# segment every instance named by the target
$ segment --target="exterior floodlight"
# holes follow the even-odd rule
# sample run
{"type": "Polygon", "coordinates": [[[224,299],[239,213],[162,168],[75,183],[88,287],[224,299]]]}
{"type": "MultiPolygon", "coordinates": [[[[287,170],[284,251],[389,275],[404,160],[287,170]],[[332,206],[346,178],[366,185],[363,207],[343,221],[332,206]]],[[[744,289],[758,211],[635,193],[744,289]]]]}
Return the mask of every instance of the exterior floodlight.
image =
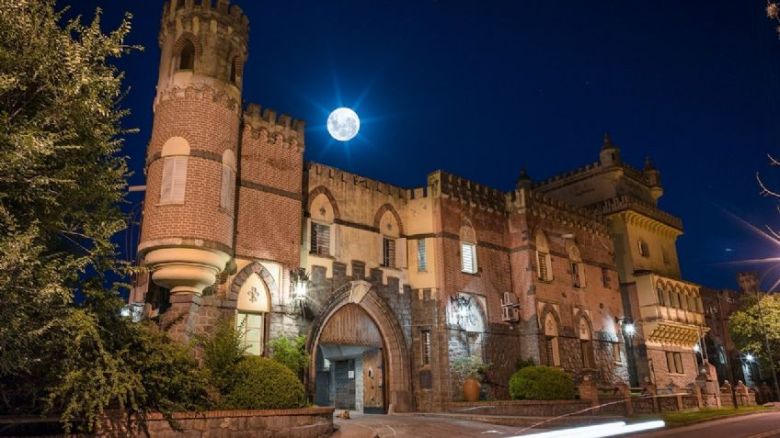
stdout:
{"type": "Polygon", "coordinates": [[[694,345],[693,350],[694,352],[699,353],[701,352],[701,348],[699,344],[695,344],[697,345],[694,345]]]}
{"type": "Polygon", "coordinates": [[[632,323],[628,323],[624,324],[624,330],[626,335],[630,336],[634,336],[636,333],[636,328],[634,324],[632,323]]]}
{"type": "Polygon", "coordinates": [[[308,285],[309,279],[305,269],[301,268],[290,272],[291,276],[292,290],[292,297],[295,302],[301,302],[306,300],[308,291],[308,285]]]}
{"type": "Polygon", "coordinates": [[[745,358],[747,362],[752,362],[756,359],[755,358],[752,354],[749,353],[745,355],[745,358]]]}

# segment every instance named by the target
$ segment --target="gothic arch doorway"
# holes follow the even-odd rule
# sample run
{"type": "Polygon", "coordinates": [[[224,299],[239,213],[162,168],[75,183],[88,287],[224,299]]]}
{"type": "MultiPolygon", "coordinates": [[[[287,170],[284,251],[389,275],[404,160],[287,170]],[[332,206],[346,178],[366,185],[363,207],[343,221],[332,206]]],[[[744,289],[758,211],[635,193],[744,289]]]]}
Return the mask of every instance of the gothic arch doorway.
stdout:
{"type": "Polygon", "coordinates": [[[401,328],[388,304],[371,289],[370,283],[363,281],[354,281],[335,293],[329,300],[313,324],[307,348],[311,356],[308,384],[317,405],[334,405],[340,409],[352,409],[368,413],[385,413],[389,411],[411,411],[409,357],[401,328]]]}

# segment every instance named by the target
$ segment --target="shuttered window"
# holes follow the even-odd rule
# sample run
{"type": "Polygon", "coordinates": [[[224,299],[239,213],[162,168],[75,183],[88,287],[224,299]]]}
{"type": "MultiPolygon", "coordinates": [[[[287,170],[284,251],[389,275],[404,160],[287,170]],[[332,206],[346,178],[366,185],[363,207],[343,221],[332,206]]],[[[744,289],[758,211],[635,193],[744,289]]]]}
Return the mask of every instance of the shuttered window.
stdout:
{"type": "Polygon", "coordinates": [[[549,281],[552,279],[550,274],[550,258],[549,254],[537,250],[537,268],[538,278],[543,281],[549,281]]]}
{"type": "Polygon", "coordinates": [[[590,340],[581,340],[580,343],[581,347],[582,363],[583,368],[594,368],[595,364],[593,352],[592,345],[590,340]]]}
{"type": "Polygon", "coordinates": [[[330,246],[331,242],[330,229],[329,225],[312,222],[311,225],[311,253],[326,256],[331,255],[330,246]]]}
{"type": "Polygon", "coordinates": [[[474,244],[468,243],[461,243],[462,272],[474,274],[477,272],[476,248],[474,244]]]}
{"type": "Polygon", "coordinates": [[[161,187],[160,203],[183,203],[185,196],[188,156],[172,156],[164,158],[163,173],[161,187]]]}
{"type": "Polygon", "coordinates": [[[582,267],[580,263],[576,262],[572,262],[571,265],[572,283],[574,287],[579,288],[583,288],[584,286],[582,267]]]}
{"type": "Polygon", "coordinates": [[[427,270],[427,259],[425,241],[424,239],[419,239],[417,242],[417,268],[418,272],[422,272],[427,270]]]}
{"type": "Polygon", "coordinates": [[[221,190],[220,207],[228,212],[232,213],[235,199],[235,171],[229,166],[223,164],[222,173],[221,190]]]}
{"type": "Polygon", "coordinates": [[[387,267],[395,267],[396,261],[396,241],[392,238],[384,237],[382,241],[382,266],[387,267]]]}

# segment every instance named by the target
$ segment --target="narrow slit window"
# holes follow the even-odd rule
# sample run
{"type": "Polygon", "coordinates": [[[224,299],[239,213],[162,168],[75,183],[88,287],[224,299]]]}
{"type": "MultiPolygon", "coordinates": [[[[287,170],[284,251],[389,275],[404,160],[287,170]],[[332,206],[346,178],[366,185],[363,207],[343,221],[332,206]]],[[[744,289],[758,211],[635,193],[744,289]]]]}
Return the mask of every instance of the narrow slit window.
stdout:
{"type": "Polygon", "coordinates": [[[427,270],[427,258],[425,240],[420,238],[417,242],[417,259],[418,265],[417,267],[419,272],[423,272],[427,270]]]}

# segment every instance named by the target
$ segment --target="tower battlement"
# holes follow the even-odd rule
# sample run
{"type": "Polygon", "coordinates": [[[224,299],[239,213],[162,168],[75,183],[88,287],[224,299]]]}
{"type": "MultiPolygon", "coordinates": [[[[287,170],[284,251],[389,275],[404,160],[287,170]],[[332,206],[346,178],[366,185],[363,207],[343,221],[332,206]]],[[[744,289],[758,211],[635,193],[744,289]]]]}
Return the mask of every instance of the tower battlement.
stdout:
{"type": "Polygon", "coordinates": [[[238,5],[231,5],[229,0],[216,0],[216,5],[214,0],[172,0],[164,3],[162,23],[161,29],[165,31],[171,24],[184,27],[184,22],[188,22],[193,27],[198,27],[204,25],[210,26],[212,30],[216,30],[220,26],[226,26],[228,33],[238,33],[246,40],[249,30],[249,20],[238,5]]]}
{"type": "Polygon", "coordinates": [[[445,196],[465,202],[490,211],[505,212],[505,194],[500,190],[476,183],[465,178],[439,170],[430,174],[428,178],[428,184],[431,188],[434,196],[445,196]]]}
{"type": "Polygon", "coordinates": [[[400,200],[404,200],[408,198],[410,190],[406,189],[387,183],[368,178],[336,168],[319,163],[313,162],[306,162],[306,172],[310,175],[315,175],[320,178],[326,178],[341,182],[345,184],[350,184],[361,187],[367,190],[373,190],[391,196],[400,200]]]}
{"type": "Polygon", "coordinates": [[[277,114],[277,112],[269,108],[261,109],[260,104],[249,104],[244,112],[243,117],[245,130],[249,130],[253,135],[260,135],[264,132],[269,136],[281,137],[282,141],[290,145],[298,148],[301,153],[304,149],[304,136],[305,123],[303,120],[295,119],[286,114],[277,114]]]}

